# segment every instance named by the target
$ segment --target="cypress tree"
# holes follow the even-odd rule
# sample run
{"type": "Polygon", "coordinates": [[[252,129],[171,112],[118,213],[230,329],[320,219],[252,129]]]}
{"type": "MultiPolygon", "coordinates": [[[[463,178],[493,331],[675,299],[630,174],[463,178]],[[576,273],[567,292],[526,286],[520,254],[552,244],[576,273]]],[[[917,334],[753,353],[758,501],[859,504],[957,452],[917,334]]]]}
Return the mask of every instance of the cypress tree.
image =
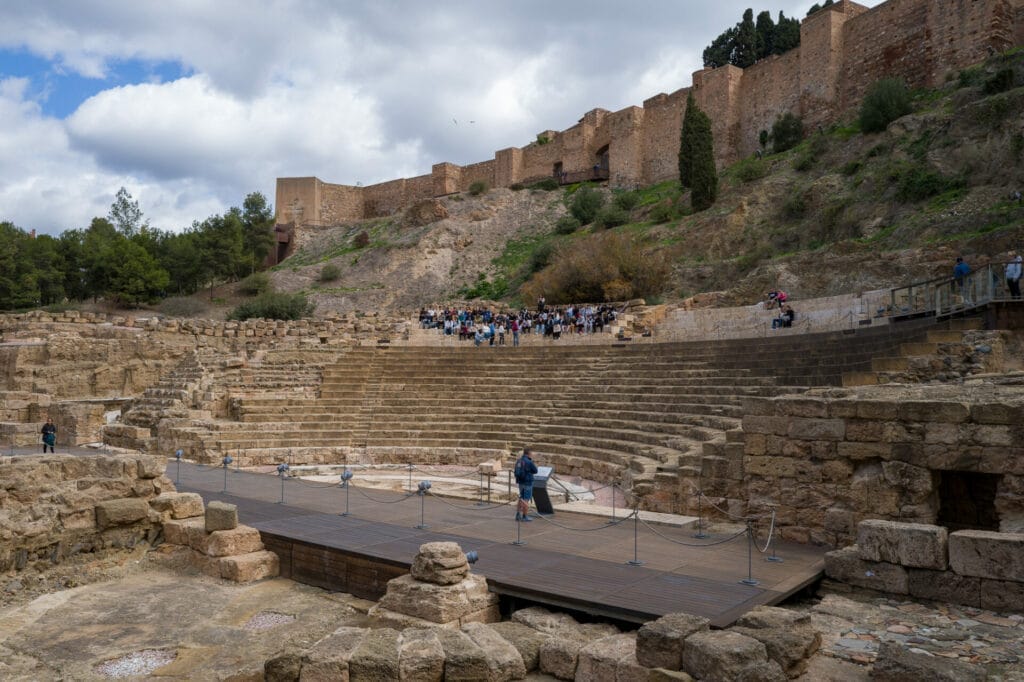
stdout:
{"type": "Polygon", "coordinates": [[[678,160],[680,183],[684,189],[691,187],[692,177],[693,138],[692,131],[694,113],[698,111],[691,89],[688,95],[686,109],[682,123],[678,160]]]}
{"type": "Polygon", "coordinates": [[[714,158],[713,137],[710,118],[702,111],[695,108],[692,122],[691,205],[694,211],[698,212],[706,209],[713,205],[717,197],[718,181],[714,158]]]}
{"type": "Polygon", "coordinates": [[[735,42],[735,49],[733,55],[732,64],[740,68],[746,68],[754,64],[757,59],[757,33],[753,17],[752,9],[748,9],[743,13],[743,18],[738,27],[738,31],[735,42]]]}

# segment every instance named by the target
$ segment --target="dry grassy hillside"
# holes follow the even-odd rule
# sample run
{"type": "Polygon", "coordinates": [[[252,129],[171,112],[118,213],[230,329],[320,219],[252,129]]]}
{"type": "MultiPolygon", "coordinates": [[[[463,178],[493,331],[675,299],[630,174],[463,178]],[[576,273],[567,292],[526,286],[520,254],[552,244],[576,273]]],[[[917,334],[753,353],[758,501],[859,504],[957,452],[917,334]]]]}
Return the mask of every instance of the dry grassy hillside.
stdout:
{"type": "Polygon", "coordinates": [[[854,120],[825,130],[806,130],[804,142],[786,152],[747,159],[721,170],[718,202],[705,213],[688,215],[688,198],[673,181],[631,192],[601,188],[608,202],[622,205],[615,228],[587,225],[563,235],[556,225],[579,189],[493,189],[477,195],[461,194],[426,202],[390,218],[336,226],[306,236],[294,255],[271,273],[277,289],[310,293],[320,312],[372,308],[411,309],[437,302],[478,297],[516,301],[534,294],[539,276],[547,284],[558,267],[567,268],[573,254],[588,254],[570,276],[627,279],[637,273],[609,273],[599,250],[634,245],[645,252],[639,264],[665,263],[666,277],[648,297],[670,302],[704,292],[722,292],[713,299],[724,304],[751,302],[777,284],[801,298],[879,288],[948,273],[957,253],[975,264],[1004,257],[1009,250],[1024,247],[1024,205],[1010,197],[1024,187],[1024,88],[1016,86],[994,94],[989,84],[999,71],[1013,70],[1013,84],[1024,84],[1024,54],[1016,52],[994,58],[986,64],[955,75],[942,89],[914,93],[914,113],[894,121],[884,133],[862,134],[854,120]]]}

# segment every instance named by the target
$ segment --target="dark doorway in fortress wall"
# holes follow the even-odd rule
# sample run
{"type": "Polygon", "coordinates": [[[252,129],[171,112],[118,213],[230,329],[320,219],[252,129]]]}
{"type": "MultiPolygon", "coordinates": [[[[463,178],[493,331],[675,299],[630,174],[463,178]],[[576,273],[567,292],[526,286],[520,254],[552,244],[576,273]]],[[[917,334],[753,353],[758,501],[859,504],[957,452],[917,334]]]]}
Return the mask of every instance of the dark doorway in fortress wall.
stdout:
{"type": "Polygon", "coordinates": [[[969,529],[999,531],[999,521],[995,506],[996,492],[1001,475],[952,471],[939,471],[939,495],[940,505],[938,514],[937,525],[945,526],[950,532],[969,529]]]}

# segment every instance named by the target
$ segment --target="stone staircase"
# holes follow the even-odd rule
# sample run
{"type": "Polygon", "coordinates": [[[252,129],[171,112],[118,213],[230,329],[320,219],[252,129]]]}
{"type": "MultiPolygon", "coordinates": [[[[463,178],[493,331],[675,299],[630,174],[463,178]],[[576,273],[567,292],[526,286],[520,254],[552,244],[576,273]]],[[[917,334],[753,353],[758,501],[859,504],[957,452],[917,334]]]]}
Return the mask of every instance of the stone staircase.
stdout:
{"type": "Polygon", "coordinates": [[[947,319],[926,332],[921,339],[900,343],[892,354],[872,358],[869,370],[843,373],[842,385],[847,387],[897,382],[917,382],[934,378],[945,379],[958,372],[954,359],[969,357],[974,344],[971,340],[972,333],[982,330],[984,326],[980,317],[947,319]]]}

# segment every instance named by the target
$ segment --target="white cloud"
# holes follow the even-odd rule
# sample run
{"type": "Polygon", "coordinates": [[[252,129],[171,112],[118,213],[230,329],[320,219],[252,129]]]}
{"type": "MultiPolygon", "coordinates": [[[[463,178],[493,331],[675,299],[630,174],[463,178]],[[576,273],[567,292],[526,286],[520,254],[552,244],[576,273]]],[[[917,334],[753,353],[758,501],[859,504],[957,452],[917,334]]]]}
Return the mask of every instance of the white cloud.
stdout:
{"type": "MultiPolygon", "coordinates": [[[[690,84],[690,73],[700,66],[701,50],[721,31],[739,21],[747,1],[704,2],[654,1],[638,6],[599,1],[490,3],[465,0],[437,3],[390,0],[339,3],[332,0],[179,0],[155,4],[120,0],[36,0],[6,3],[0,9],[0,49],[23,49],[52,61],[52,68],[108,80],[109,86],[85,101],[64,121],[47,118],[27,92],[45,92],[43,83],[11,79],[0,81],[0,218],[49,231],[86,225],[93,215],[105,215],[118,187],[127,186],[156,227],[173,230],[239,203],[248,191],[261,190],[272,200],[276,176],[316,175],[329,182],[364,183],[427,173],[436,162],[470,163],[491,158],[497,149],[528,144],[540,130],[566,128],[595,106],[615,110],[690,84]],[[123,60],[179,63],[187,75],[171,82],[122,85],[115,76],[123,60]]],[[[788,16],[802,17],[811,1],[779,3],[788,16]]]]}

